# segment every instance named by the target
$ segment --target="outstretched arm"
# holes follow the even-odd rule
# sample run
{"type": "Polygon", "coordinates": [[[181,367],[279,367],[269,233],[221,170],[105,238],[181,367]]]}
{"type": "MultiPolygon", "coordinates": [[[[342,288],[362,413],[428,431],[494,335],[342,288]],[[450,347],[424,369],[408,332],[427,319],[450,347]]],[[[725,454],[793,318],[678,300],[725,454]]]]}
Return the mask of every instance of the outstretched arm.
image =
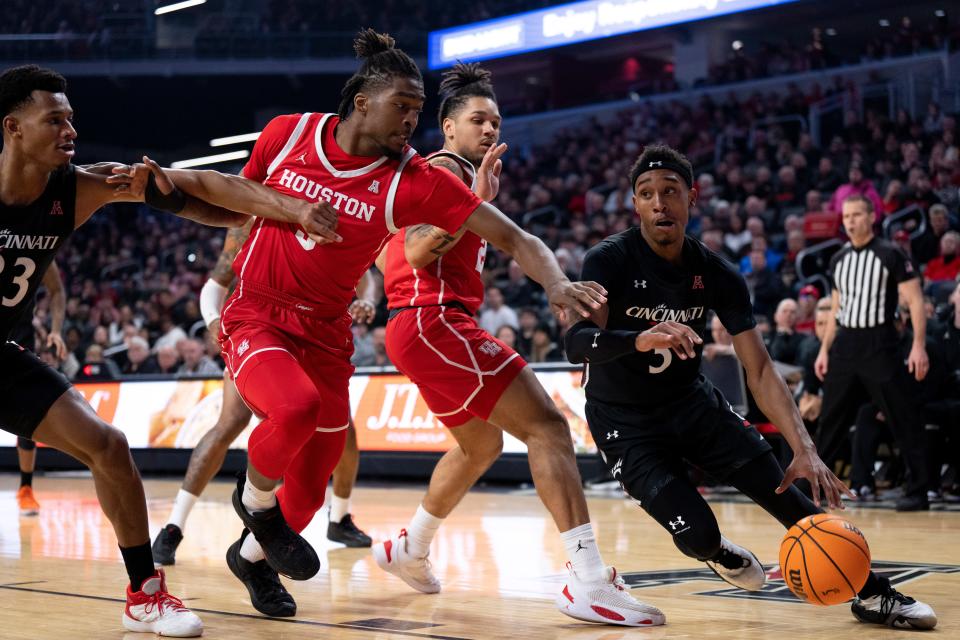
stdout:
{"type": "Polygon", "coordinates": [[[811,483],[814,503],[820,506],[822,491],[830,508],[842,508],[840,493],[852,495],[842,481],[833,474],[820,458],[814,444],[802,422],[799,412],[783,380],[776,370],[757,329],[753,328],[739,333],[733,337],[734,348],[746,371],[747,383],[760,409],[776,426],[794,452],[794,458],[787,470],[781,483],[775,492],[784,493],[796,478],[803,477],[811,483]]]}
{"type": "MultiPolygon", "coordinates": [[[[405,236],[405,257],[411,266],[418,269],[423,268],[454,248],[467,230],[465,226],[452,235],[442,228],[427,224],[408,226],[405,236]]],[[[497,196],[499,188],[499,178],[502,167],[501,157],[508,147],[505,143],[488,148],[477,174],[477,195],[489,203],[497,196]]],[[[459,180],[464,180],[463,169],[456,161],[448,156],[437,156],[429,159],[430,164],[449,171],[459,180]]]]}
{"type": "Polygon", "coordinates": [[[121,191],[127,190],[137,193],[148,188],[148,182],[152,174],[159,187],[161,180],[168,180],[180,190],[193,197],[231,211],[238,211],[248,215],[300,225],[306,234],[319,244],[343,241],[336,231],[338,211],[326,201],[310,202],[285,195],[258,182],[239,176],[224,174],[210,170],[163,169],[155,162],[144,155],[143,164],[136,164],[114,169],[115,175],[108,180],[121,191]]]}
{"type": "Polygon", "coordinates": [[[592,310],[599,309],[606,300],[606,290],[594,282],[581,282],[571,283],[561,269],[552,251],[538,238],[524,231],[495,207],[487,203],[482,203],[467,219],[464,226],[511,256],[517,261],[524,273],[543,287],[554,312],[559,314],[568,308],[586,319],[592,310]]]}

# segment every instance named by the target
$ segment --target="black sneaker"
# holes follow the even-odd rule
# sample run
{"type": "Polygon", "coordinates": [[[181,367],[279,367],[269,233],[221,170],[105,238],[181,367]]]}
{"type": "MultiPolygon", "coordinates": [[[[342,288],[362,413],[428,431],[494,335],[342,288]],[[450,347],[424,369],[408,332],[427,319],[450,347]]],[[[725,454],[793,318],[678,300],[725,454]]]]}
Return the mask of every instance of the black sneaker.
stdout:
{"type": "Polygon", "coordinates": [[[183,539],[183,535],[181,529],[177,526],[173,524],[167,524],[158,534],[152,546],[152,552],[155,564],[167,566],[175,564],[175,555],[177,548],[183,539]]]}
{"type": "Polygon", "coordinates": [[[256,610],[265,615],[275,617],[286,617],[295,616],[297,607],[296,603],[292,596],[283,586],[279,579],[278,573],[271,568],[265,560],[254,562],[249,562],[240,555],[240,549],[245,538],[250,532],[245,528],[240,538],[230,546],[226,554],[226,561],[231,571],[247,588],[252,604],[256,610]]]}
{"type": "Polygon", "coordinates": [[[882,594],[863,599],[857,597],[852,604],[851,610],[855,618],[861,622],[878,624],[898,628],[933,629],[937,623],[937,616],[930,606],[900,593],[892,587],[888,578],[880,577],[882,594]]]}
{"type": "Polygon", "coordinates": [[[896,503],[895,510],[899,512],[924,511],[929,510],[929,503],[925,494],[920,494],[916,495],[907,495],[898,499],[896,503]]]}
{"type": "Polygon", "coordinates": [[[314,549],[305,539],[289,527],[280,509],[279,504],[268,510],[252,514],[247,511],[241,500],[246,475],[241,472],[238,476],[238,485],[232,496],[233,505],[244,525],[255,537],[263,549],[267,564],[280,574],[295,580],[308,580],[318,573],[320,566],[320,561],[314,549]]]}
{"type": "Polygon", "coordinates": [[[346,514],[340,522],[336,522],[330,521],[328,525],[327,538],[332,541],[341,543],[349,547],[360,548],[372,546],[372,539],[363,531],[356,526],[352,519],[352,514],[346,514]]]}

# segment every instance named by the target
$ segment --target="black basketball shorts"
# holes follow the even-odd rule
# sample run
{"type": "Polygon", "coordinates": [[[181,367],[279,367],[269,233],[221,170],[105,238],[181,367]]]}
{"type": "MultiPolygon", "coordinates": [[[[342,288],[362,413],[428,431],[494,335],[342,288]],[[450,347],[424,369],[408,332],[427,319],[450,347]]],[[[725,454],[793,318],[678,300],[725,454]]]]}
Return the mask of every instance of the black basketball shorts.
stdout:
{"type": "Polygon", "coordinates": [[[0,343],[0,428],[25,438],[32,438],[35,429],[43,419],[54,402],[70,388],[70,382],[60,373],[41,361],[36,355],[13,342],[0,343]]]}
{"type": "Polygon", "coordinates": [[[754,427],[745,426],[743,418],[735,413],[720,391],[707,382],[701,384],[687,397],[652,410],[587,401],[586,416],[592,435],[611,474],[641,507],[649,505],[662,488],[674,480],[688,478],[684,461],[701,469],[720,482],[745,464],[771,451],[771,447],[754,427]]]}

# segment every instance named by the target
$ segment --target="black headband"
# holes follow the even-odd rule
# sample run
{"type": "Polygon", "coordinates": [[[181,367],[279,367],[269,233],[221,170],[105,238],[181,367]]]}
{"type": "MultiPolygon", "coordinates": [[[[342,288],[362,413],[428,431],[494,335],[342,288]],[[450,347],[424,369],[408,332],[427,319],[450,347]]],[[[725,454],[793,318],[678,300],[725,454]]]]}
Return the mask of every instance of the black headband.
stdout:
{"type": "MultiPolygon", "coordinates": [[[[650,160],[644,163],[637,175],[637,179],[646,172],[653,170],[661,169],[674,171],[679,175],[689,188],[693,188],[693,178],[691,172],[684,165],[669,159],[663,159],[659,160],[650,160]]],[[[633,186],[636,187],[636,179],[633,186]]]]}

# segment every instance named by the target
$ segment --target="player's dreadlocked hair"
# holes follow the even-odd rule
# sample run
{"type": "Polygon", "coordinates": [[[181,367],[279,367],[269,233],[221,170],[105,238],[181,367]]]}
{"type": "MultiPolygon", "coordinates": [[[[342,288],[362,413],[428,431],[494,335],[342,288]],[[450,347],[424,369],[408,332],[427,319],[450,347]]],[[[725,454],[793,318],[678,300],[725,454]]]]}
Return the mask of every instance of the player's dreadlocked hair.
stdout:
{"type": "Polygon", "coordinates": [[[443,74],[439,90],[441,101],[439,112],[439,123],[442,129],[443,122],[446,118],[451,117],[472,97],[485,97],[497,102],[491,81],[492,73],[488,70],[484,69],[477,63],[466,63],[458,62],[453,68],[443,74]]]}
{"type": "Polygon", "coordinates": [[[34,90],[46,91],[53,93],[66,93],[67,83],[63,76],[52,70],[33,65],[23,65],[5,70],[0,76],[0,119],[6,116],[32,100],[31,95],[34,90]]]}
{"type": "Polygon", "coordinates": [[[386,86],[395,77],[410,77],[422,82],[422,76],[414,61],[403,51],[395,47],[395,40],[387,34],[381,34],[370,28],[359,31],[354,41],[354,49],[358,58],[363,60],[360,68],[348,81],[342,91],[338,114],[341,119],[347,119],[352,109],[355,96],[360,92],[386,86]]]}

